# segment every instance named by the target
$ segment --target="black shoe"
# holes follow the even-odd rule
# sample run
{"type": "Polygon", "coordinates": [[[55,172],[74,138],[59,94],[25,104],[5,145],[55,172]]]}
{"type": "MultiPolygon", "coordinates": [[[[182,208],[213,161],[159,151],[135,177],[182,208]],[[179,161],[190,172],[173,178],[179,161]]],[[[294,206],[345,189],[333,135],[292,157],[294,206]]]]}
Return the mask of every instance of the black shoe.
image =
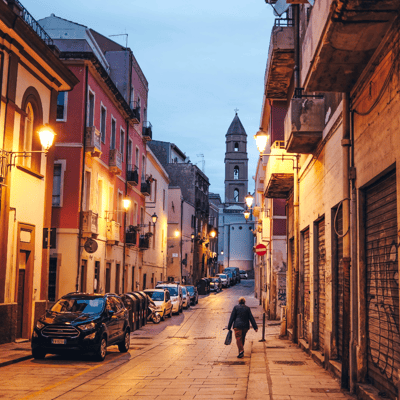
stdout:
{"type": "Polygon", "coordinates": [[[244,351],[242,351],[242,353],[241,351],[237,357],[238,358],[243,358],[244,356],[244,351]]]}

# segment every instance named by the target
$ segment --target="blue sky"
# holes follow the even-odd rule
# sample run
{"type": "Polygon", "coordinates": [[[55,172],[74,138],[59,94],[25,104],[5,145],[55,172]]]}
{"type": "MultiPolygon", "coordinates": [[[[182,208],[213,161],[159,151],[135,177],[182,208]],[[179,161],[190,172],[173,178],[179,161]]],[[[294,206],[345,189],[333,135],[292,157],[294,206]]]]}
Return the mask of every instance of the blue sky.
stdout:
{"type": "MultiPolygon", "coordinates": [[[[252,177],[255,173],[258,154],[253,136],[258,130],[262,103],[264,75],[273,20],[272,8],[262,0],[205,0],[201,1],[181,0],[146,0],[88,1],[20,0],[36,20],[48,16],[52,13],[63,18],[85,25],[105,35],[128,33],[128,45],[133,51],[149,83],[148,119],[153,124],[153,139],[174,142],[201,169],[201,159],[197,154],[204,154],[205,172],[211,181],[210,191],[220,194],[224,201],[224,170],[225,134],[234,116],[234,109],[239,108],[238,114],[248,134],[249,178],[249,190],[255,190],[252,177]]],[[[125,45],[125,37],[113,37],[115,41],[125,45]]]]}

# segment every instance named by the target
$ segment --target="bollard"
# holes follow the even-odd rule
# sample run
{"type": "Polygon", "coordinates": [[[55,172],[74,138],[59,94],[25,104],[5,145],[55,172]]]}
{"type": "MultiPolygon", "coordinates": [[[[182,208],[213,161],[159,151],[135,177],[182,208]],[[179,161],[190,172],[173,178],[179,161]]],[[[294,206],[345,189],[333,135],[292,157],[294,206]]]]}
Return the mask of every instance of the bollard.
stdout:
{"type": "Polygon", "coordinates": [[[262,335],[262,339],[258,341],[261,342],[265,342],[265,318],[266,316],[264,312],[263,315],[263,322],[262,335]]]}

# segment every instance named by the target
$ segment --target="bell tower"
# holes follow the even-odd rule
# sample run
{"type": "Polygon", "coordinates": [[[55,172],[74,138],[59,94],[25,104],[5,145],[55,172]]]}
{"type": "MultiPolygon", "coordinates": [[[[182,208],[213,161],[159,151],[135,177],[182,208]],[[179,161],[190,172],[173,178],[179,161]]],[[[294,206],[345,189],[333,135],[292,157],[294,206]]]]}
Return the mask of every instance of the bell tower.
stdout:
{"type": "Polygon", "coordinates": [[[235,116],[226,134],[226,150],[224,162],[225,162],[225,206],[238,205],[244,207],[245,203],[244,197],[247,195],[248,189],[248,166],[247,143],[247,134],[238,116],[237,111],[239,110],[235,110],[235,116]]]}

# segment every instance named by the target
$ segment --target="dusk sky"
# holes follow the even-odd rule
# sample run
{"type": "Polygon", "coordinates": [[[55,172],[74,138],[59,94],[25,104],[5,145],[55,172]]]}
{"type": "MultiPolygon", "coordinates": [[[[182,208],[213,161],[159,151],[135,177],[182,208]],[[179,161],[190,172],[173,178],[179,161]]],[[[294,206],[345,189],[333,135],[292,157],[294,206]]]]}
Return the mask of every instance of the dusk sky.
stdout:
{"type": "MultiPolygon", "coordinates": [[[[249,175],[249,190],[254,191],[254,177],[258,154],[253,135],[258,131],[262,104],[264,75],[268,51],[270,34],[274,19],[271,7],[262,0],[205,0],[201,1],[175,0],[168,1],[156,0],[81,1],[73,0],[62,2],[51,0],[20,0],[37,21],[52,14],[85,25],[104,35],[128,34],[128,43],[140,65],[149,83],[148,120],[153,124],[153,139],[174,142],[200,169],[202,165],[200,154],[204,154],[206,175],[210,178],[210,192],[219,193],[224,202],[224,169],[225,135],[238,107],[239,117],[248,135],[249,175]]],[[[125,46],[125,36],[111,38],[125,46]]]]}

